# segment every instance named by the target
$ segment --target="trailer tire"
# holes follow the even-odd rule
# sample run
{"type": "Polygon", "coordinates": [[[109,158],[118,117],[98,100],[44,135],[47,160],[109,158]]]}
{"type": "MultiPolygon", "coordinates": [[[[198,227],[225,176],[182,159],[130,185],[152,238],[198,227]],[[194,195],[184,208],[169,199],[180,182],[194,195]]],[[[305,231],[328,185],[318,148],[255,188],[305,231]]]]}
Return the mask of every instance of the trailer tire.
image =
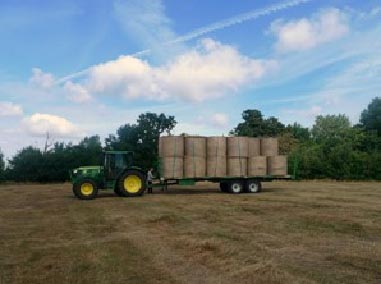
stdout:
{"type": "Polygon", "coordinates": [[[249,193],[257,193],[261,192],[262,189],[261,182],[257,180],[248,180],[246,184],[246,191],[249,193]]]}
{"type": "Polygon", "coordinates": [[[98,191],[98,187],[94,181],[90,179],[84,179],[79,182],[73,185],[73,192],[76,197],[82,200],[91,200],[97,197],[98,191]]]}
{"type": "Polygon", "coordinates": [[[241,180],[234,180],[230,182],[229,181],[228,188],[230,193],[234,194],[238,194],[243,192],[243,188],[244,184],[241,180]]]}
{"type": "Polygon", "coordinates": [[[132,197],[144,195],[143,194],[146,188],[146,179],[145,177],[140,171],[136,170],[128,170],[122,174],[119,179],[117,184],[119,193],[123,196],[126,197],[132,197]]]}
{"type": "Polygon", "coordinates": [[[220,182],[220,188],[221,192],[225,192],[224,193],[228,192],[228,190],[229,186],[227,182],[220,182]]]}

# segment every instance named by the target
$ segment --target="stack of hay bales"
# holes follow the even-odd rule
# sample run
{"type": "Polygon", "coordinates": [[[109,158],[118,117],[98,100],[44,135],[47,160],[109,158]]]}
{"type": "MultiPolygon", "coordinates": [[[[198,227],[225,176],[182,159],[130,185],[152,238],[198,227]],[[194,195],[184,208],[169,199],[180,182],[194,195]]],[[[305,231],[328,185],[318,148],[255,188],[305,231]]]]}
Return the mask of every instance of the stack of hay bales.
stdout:
{"type": "Polygon", "coordinates": [[[185,137],[184,144],[184,178],[197,178],[206,176],[206,137],[201,137],[195,136],[193,137],[185,137]]]}
{"type": "Polygon", "coordinates": [[[237,177],[243,177],[247,176],[247,166],[249,151],[249,137],[227,137],[227,154],[228,152],[227,159],[227,172],[228,176],[237,177]]]}
{"type": "Polygon", "coordinates": [[[249,148],[248,169],[248,176],[263,176],[267,175],[267,157],[261,155],[261,139],[259,138],[249,138],[249,148]]]}
{"type": "Polygon", "coordinates": [[[283,176],[287,175],[287,157],[279,155],[278,138],[272,138],[226,137],[210,137],[190,136],[186,137],[180,136],[168,136],[166,137],[161,137],[159,143],[159,155],[161,159],[161,176],[167,179],[196,178],[201,178],[208,177],[212,178],[225,177],[250,177],[270,175],[277,176],[283,176]]]}
{"type": "Polygon", "coordinates": [[[164,137],[160,137],[159,146],[159,155],[161,159],[161,176],[162,176],[168,179],[180,179],[184,177],[183,171],[184,163],[184,137],[174,136],[168,136],[164,137]]]}
{"type": "Polygon", "coordinates": [[[207,177],[222,177],[226,176],[227,172],[226,163],[227,159],[226,154],[226,137],[208,137],[207,140],[207,177]]]}
{"type": "Polygon", "coordinates": [[[276,138],[262,138],[261,141],[261,155],[267,157],[267,175],[282,176],[287,175],[287,161],[286,156],[279,155],[279,150],[278,139],[276,138]]]}

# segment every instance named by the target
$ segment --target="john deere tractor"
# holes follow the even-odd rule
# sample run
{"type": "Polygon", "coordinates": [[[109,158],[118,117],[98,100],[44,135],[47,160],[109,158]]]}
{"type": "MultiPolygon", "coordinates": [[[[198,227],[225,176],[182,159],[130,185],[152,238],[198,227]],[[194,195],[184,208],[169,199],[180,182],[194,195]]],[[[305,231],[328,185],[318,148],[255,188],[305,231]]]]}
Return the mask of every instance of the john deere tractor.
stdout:
{"type": "Polygon", "coordinates": [[[133,152],[127,151],[104,151],[104,166],[85,166],[72,170],[70,174],[73,186],[73,192],[76,197],[83,200],[90,200],[96,198],[99,190],[104,189],[114,190],[117,195],[123,197],[128,197],[141,196],[144,192],[146,188],[146,174],[142,169],[133,165],[133,152]]]}

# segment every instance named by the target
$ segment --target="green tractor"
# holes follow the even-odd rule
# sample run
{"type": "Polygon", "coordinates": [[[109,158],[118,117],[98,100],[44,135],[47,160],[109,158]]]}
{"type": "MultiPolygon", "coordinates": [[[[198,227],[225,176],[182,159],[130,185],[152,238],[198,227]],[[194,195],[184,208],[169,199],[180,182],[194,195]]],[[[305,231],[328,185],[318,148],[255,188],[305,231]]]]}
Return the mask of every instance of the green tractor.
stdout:
{"type": "Polygon", "coordinates": [[[140,168],[133,165],[133,152],[127,151],[104,151],[104,166],[85,166],[75,169],[70,172],[71,179],[73,186],[73,192],[76,197],[83,200],[90,200],[96,198],[100,189],[112,189],[118,196],[127,197],[142,196],[147,186],[146,177],[145,172],[140,168]]]}

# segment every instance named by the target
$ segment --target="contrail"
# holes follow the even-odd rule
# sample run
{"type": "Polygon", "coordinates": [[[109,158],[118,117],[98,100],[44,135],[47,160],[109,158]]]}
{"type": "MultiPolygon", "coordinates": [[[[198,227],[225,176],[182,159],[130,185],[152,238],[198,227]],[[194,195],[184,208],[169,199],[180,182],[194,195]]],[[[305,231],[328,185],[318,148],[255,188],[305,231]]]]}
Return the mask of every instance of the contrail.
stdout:
{"type": "Polygon", "coordinates": [[[283,10],[289,8],[303,4],[313,0],[290,0],[279,3],[260,9],[255,10],[245,13],[237,15],[236,16],[219,21],[198,29],[179,37],[169,43],[185,42],[199,37],[208,33],[222,29],[251,20],[283,10]]]}
{"type": "MultiPolygon", "coordinates": [[[[168,45],[176,43],[186,42],[212,32],[219,30],[251,20],[264,16],[272,14],[282,10],[283,10],[313,1],[311,0],[288,0],[265,7],[265,8],[253,10],[249,12],[240,14],[211,24],[197,29],[182,36],[180,36],[171,41],[165,42],[161,45],[168,45]]],[[[66,76],[59,79],[54,84],[60,84],[72,79],[79,77],[85,74],[91,70],[91,67],[83,70],[66,76]]],[[[146,49],[129,55],[137,57],[151,53],[151,49],[146,49]]]]}

